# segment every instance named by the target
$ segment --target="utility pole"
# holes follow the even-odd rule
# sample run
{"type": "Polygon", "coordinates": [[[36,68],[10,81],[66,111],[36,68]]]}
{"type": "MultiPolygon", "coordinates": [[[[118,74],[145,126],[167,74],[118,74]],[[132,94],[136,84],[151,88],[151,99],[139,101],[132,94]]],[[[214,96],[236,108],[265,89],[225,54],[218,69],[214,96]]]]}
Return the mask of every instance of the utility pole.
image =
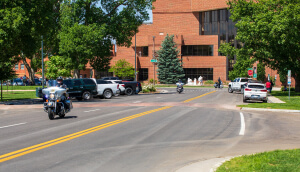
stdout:
{"type": "Polygon", "coordinates": [[[135,71],[134,75],[135,73],[135,77],[134,81],[137,81],[137,77],[136,66],[136,31],[135,33],[135,71]]]}
{"type": "Polygon", "coordinates": [[[42,87],[44,90],[44,65],[43,52],[43,36],[41,36],[42,41],[41,42],[41,48],[42,62],[42,87]]]}
{"type": "MultiPolygon", "coordinates": [[[[153,59],[155,59],[155,36],[153,36],[153,59]]],[[[153,62],[154,68],[154,72],[153,70],[154,75],[153,82],[153,86],[155,86],[155,62],[153,62]]]]}

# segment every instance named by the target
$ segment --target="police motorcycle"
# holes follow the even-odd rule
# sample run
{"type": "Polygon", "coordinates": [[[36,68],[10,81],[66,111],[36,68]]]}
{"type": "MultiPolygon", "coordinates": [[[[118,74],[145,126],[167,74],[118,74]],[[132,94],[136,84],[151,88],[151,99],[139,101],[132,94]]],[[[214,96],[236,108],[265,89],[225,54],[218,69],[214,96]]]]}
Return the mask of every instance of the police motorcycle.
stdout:
{"type": "Polygon", "coordinates": [[[176,91],[180,94],[182,91],[183,93],[183,85],[184,85],[181,81],[180,79],[176,84],[177,86],[176,91]]]}
{"type": "Polygon", "coordinates": [[[48,113],[48,116],[50,120],[53,120],[55,117],[57,115],[62,118],[66,116],[64,115],[69,112],[73,108],[71,99],[69,100],[67,92],[67,88],[60,87],[56,86],[59,85],[56,80],[50,80],[48,83],[48,84],[47,88],[43,89],[42,92],[44,96],[43,98],[44,100],[44,111],[48,113]]]}

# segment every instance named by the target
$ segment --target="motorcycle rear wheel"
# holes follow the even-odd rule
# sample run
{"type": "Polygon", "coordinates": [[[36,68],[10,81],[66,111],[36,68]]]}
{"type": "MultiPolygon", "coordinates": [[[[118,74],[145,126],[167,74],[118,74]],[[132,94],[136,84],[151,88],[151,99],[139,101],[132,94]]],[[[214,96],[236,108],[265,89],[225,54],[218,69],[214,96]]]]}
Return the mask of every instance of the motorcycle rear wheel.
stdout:
{"type": "Polygon", "coordinates": [[[50,120],[53,120],[54,118],[54,111],[53,113],[52,108],[48,108],[48,116],[50,120]]]}

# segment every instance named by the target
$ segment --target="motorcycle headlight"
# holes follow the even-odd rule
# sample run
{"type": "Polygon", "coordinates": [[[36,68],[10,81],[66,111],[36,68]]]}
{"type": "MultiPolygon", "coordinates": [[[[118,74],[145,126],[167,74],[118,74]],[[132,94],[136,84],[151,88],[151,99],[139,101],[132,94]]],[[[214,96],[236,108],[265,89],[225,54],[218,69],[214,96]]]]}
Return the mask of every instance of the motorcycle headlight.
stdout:
{"type": "Polygon", "coordinates": [[[54,99],[55,95],[54,94],[50,94],[49,98],[52,99],[54,99]]]}

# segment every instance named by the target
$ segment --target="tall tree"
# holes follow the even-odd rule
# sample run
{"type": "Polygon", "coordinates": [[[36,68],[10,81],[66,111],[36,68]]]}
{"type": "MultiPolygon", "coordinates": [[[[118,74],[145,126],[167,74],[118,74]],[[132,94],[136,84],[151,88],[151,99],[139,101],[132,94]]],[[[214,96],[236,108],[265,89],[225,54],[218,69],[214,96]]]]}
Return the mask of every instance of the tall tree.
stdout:
{"type": "Polygon", "coordinates": [[[177,47],[175,42],[174,41],[174,35],[168,36],[170,35],[167,35],[161,45],[161,47],[159,51],[158,52],[158,71],[157,69],[158,74],[158,78],[160,83],[168,84],[172,84],[176,83],[179,79],[184,79],[185,74],[182,66],[182,62],[178,59],[179,54],[179,50],[177,50],[177,47]]]}
{"type": "Polygon", "coordinates": [[[300,5],[299,0],[229,0],[228,4],[230,7],[231,14],[231,19],[236,22],[237,32],[236,39],[246,44],[243,47],[237,51],[237,56],[239,53],[239,58],[253,58],[275,70],[277,70],[281,73],[287,73],[287,70],[292,70],[292,75],[296,81],[296,91],[300,91],[300,46],[299,42],[300,38],[300,5]]]}
{"type": "Polygon", "coordinates": [[[24,15],[25,19],[19,39],[21,45],[19,53],[20,53],[23,62],[27,70],[29,75],[29,79],[34,83],[35,70],[36,71],[41,68],[41,45],[42,35],[46,46],[43,47],[47,54],[54,51],[57,44],[57,39],[56,39],[58,28],[58,21],[60,4],[59,0],[45,0],[41,1],[37,0],[26,0],[22,1],[19,1],[19,6],[21,6],[24,11],[24,15]],[[28,63],[27,59],[31,60],[28,63]]]}
{"type": "Polygon", "coordinates": [[[59,51],[62,56],[67,59],[71,59],[72,63],[71,67],[74,71],[75,77],[79,77],[79,71],[86,68],[85,67],[88,61],[95,70],[103,70],[108,69],[110,58],[110,50],[112,50],[112,40],[115,40],[118,46],[130,46],[132,38],[137,31],[138,26],[142,24],[143,21],[148,20],[148,16],[147,9],[152,8],[152,0],[141,0],[139,1],[133,0],[77,0],[75,1],[65,1],[61,7],[61,30],[59,34],[60,44],[59,42],[60,51],[59,51]]]}
{"type": "Polygon", "coordinates": [[[135,74],[134,76],[134,70],[133,65],[128,62],[124,59],[121,59],[117,61],[116,64],[109,69],[110,72],[114,72],[114,74],[120,78],[125,79],[130,79],[134,78],[135,74]]]}
{"type": "Polygon", "coordinates": [[[18,37],[23,34],[21,34],[23,25],[24,17],[24,11],[20,6],[16,5],[18,3],[14,1],[4,0],[0,2],[0,74],[1,80],[3,79],[7,79],[11,77],[13,73],[11,72],[6,72],[12,70],[14,66],[20,59],[18,56],[19,55],[20,43],[18,37]]]}

